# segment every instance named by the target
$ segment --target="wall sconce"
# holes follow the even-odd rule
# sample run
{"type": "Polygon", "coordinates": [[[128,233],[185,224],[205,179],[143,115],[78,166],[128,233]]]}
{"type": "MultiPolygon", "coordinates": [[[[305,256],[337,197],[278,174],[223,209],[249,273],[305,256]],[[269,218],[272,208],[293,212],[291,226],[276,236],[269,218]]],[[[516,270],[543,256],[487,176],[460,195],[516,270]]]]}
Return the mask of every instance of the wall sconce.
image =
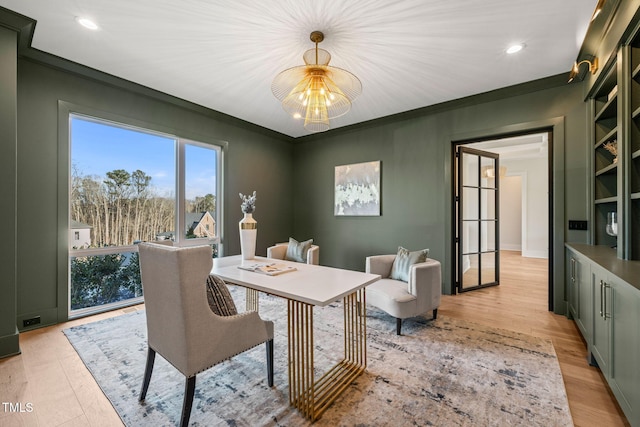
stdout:
{"type": "MultiPolygon", "coordinates": [[[[495,178],[496,176],[495,172],[495,168],[492,166],[483,166],[481,169],[481,174],[482,178],[495,178]]],[[[499,177],[503,177],[506,176],[507,167],[503,166],[499,166],[499,177]]]]}
{"type": "Polygon", "coordinates": [[[598,69],[598,60],[595,56],[592,61],[584,60],[579,62],[575,62],[570,72],[569,76],[568,83],[572,82],[578,74],[580,65],[584,64],[588,64],[588,70],[591,74],[595,74],[598,69]]]}

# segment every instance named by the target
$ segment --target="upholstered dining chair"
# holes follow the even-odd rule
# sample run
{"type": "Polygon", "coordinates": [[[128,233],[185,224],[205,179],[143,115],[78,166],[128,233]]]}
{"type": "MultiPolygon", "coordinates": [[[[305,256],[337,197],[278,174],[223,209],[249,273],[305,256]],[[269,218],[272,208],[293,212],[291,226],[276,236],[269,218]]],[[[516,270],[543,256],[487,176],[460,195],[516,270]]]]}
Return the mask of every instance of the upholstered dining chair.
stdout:
{"type": "Polygon", "coordinates": [[[290,237],[289,242],[282,243],[278,243],[273,246],[267,248],[267,258],[287,260],[317,265],[319,264],[319,246],[313,244],[313,239],[301,242],[300,242],[290,237]]]}
{"type": "Polygon", "coordinates": [[[185,390],[180,425],[188,426],[194,395],[197,374],[221,362],[262,343],[266,343],[268,385],[273,387],[273,343],[274,331],[273,322],[262,320],[257,312],[251,311],[233,315],[221,316],[214,313],[210,307],[207,294],[212,284],[207,282],[212,266],[212,254],[210,246],[201,246],[182,248],[151,243],[138,244],[141,275],[147,322],[148,348],[146,367],[139,402],[145,400],[151,377],[156,353],[160,355],[185,376],[185,390]]]}
{"type": "Polygon", "coordinates": [[[397,335],[401,335],[402,320],[424,314],[432,310],[434,319],[436,319],[441,297],[441,265],[439,261],[428,258],[422,262],[404,266],[408,270],[401,280],[393,278],[394,262],[399,255],[392,254],[367,257],[365,269],[366,273],[379,274],[381,279],[366,287],[366,302],[382,310],[396,318],[396,329],[397,335]]]}

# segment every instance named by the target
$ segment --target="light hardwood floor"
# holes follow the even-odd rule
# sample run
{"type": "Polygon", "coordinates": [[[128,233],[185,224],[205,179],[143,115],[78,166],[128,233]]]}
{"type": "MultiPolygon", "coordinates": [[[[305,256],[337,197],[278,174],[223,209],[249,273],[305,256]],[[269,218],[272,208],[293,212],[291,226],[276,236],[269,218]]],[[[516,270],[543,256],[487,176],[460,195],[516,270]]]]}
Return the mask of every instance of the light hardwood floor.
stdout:
{"type": "MultiPolygon", "coordinates": [[[[547,311],[547,260],[521,258],[518,252],[503,252],[501,260],[502,285],[453,296],[443,296],[438,315],[460,318],[551,339],[554,344],[564,379],[575,426],[629,426],[598,369],[588,365],[585,345],[574,322],[563,316],[555,315],[547,311]]],[[[11,412],[3,402],[0,408],[0,426],[122,426],[120,419],[61,331],[71,326],[118,315],[133,310],[144,309],[139,305],[24,333],[20,335],[21,355],[0,360],[0,401],[10,403],[20,403],[22,412],[11,412]]]]}

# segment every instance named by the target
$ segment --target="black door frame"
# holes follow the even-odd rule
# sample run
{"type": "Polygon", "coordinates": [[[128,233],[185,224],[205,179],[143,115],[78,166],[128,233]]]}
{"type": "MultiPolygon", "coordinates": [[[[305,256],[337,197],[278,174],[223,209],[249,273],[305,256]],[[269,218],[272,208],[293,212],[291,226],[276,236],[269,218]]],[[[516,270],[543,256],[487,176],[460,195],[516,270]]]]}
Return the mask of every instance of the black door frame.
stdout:
{"type": "MultiPolygon", "coordinates": [[[[464,255],[463,251],[457,250],[454,269],[456,270],[456,288],[458,293],[476,290],[492,286],[498,286],[500,282],[499,225],[499,179],[495,179],[495,184],[494,207],[495,223],[494,236],[497,249],[494,253],[494,264],[495,268],[494,279],[491,283],[483,283],[482,276],[482,257],[483,257],[480,226],[478,230],[479,235],[478,248],[479,265],[478,270],[478,285],[464,289],[462,266],[464,255]]],[[[461,209],[463,205],[463,200],[462,196],[464,185],[461,178],[464,177],[463,168],[457,167],[456,173],[457,185],[457,191],[454,200],[456,204],[454,215],[457,213],[456,230],[452,244],[459,248],[464,244],[464,240],[461,236],[463,230],[464,218],[461,217],[461,209]]],[[[494,162],[494,168],[496,172],[496,178],[499,170],[499,157],[497,154],[472,148],[465,147],[465,144],[457,144],[455,157],[456,165],[460,165],[462,161],[461,155],[464,153],[481,157],[492,158],[494,162]]],[[[478,190],[482,189],[481,178],[482,162],[478,158],[478,172],[477,170],[478,190]]],[[[481,211],[482,203],[479,198],[478,209],[478,222],[482,223],[483,216],[481,211]]]]}
{"type": "MultiPolygon", "coordinates": [[[[456,202],[455,198],[458,175],[456,154],[459,146],[475,143],[529,135],[533,134],[544,133],[548,133],[548,168],[548,227],[548,311],[554,311],[554,276],[555,266],[554,259],[555,255],[554,220],[554,126],[547,126],[540,128],[528,129],[515,132],[490,135],[486,135],[479,137],[460,140],[453,140],[451,144],[451,169],[452,173],[451,186],[451,250],[451,260],[457,259],[456,230],[457,225],[455,216],[456,212],[456,202]]],[[[457,292],[456,280],[457,274],[457,269],[455,265],[451,269],[451,294],[456,296],[457,292]]]]}

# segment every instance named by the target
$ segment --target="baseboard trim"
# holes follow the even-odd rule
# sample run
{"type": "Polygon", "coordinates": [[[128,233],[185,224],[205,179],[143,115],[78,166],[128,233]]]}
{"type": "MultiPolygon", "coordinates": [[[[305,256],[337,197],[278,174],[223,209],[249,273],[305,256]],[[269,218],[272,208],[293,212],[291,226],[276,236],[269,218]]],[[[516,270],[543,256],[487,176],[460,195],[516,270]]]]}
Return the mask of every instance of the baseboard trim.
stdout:
{"type": "Polygon", "coordinates": [[[518,244],[501,244],[500,246],[500,250],[515,251],[522,251],[522,245],[518,244]]]}
{"type": "Polygon", "coordinates": [[[548,251],[544,251],[544,250],[540,251],[530,250],[526,250],[522,252],[522,257],[535,258],[548,259],[548,251]]]}

